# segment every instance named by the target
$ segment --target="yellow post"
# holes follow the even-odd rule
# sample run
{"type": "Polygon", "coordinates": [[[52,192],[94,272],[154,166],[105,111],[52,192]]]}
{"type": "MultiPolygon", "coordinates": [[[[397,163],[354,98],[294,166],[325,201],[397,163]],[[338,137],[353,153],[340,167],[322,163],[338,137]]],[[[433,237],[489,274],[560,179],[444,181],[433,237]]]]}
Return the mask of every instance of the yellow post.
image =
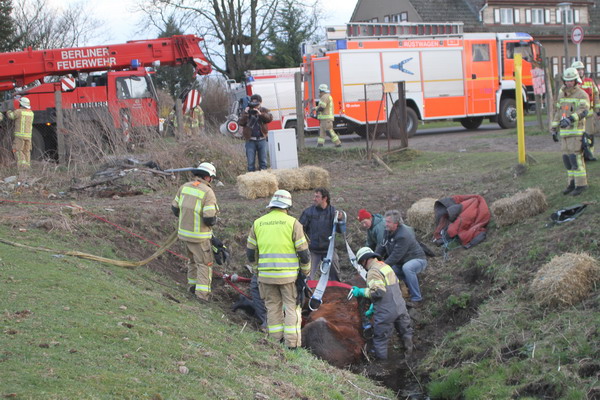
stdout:
{"type": "Polygon", "coordinates": [[[515,96],[517,112],[517,125],[518,147],[518,160],[520,164],[526,164],[525,136],[524,131],[524,115],[522,89],[522,55],[518,53],[514,55],[515,82],[516,86],[515,96]]]}

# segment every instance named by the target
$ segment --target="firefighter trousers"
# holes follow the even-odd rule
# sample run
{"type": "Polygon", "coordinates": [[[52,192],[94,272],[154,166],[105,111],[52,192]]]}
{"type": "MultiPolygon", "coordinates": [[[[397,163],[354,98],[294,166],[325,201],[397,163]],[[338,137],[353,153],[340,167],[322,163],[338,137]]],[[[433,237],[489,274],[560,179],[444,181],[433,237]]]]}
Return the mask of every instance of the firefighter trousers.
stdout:
{"type": "Polygon", "coordinates": [[[318,145],[319,144],[323,145],[328,134],[331,138],[331,141],[336,145],[342,144],[338,136],[333,129],[333,120],[327,120],[320,120],[320,124],[319,137],[317,140],[318,145]]]}
{"type": "Polygon", "coordinates": [[[259,289],[261,297],[264,300],[267,311],[267,321],[269,337],[277,341],[285,338],[285,345],[290,348],[301,347],[301,308],[296,303],[297,292],[295,282],[283,284],[270,284],[259,282],[259,289]]]}
{"type": "Polygon", "coordinates": [[[212,272],[212,267],[214,262],[214,258],[211,246],[210,239],[194,242],[185,241],[188,252],[189,259],[187,277],[188,281],[188,285],[195,285],[195,291],[196,297],[207,300],[211,292],[212,272]]]}
{"type": "Polygon", "coordinates": [[[19,137],[15,137],[13,141],[13,151],[15,154],[17,161],[17,168],[29,168],[30,164],[32,145],[31,139],[27,139],[19,137]]]}
{"type": "Polygon", "coordinates": [[[563,136],[561,139],[561,148],[563,155],[563,162],[567,171],[568,182],[569,186],[574,181],[575,186],[581,187],[582,186],[587,186],[587,179],[586,168],[582,150],[582,136],[578,135],[574,135],[572,136],[563,136]]]}

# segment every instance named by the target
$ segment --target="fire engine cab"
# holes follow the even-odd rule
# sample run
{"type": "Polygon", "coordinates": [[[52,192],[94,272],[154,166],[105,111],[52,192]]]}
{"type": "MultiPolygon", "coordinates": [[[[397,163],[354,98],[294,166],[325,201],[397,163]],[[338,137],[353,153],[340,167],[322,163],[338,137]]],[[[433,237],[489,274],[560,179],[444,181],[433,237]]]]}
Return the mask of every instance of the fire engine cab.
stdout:
{"type": "Polygon", "coordinates": [[[398,90],[386,95],[388,83],[404,81],[407,113],[406,127],[409,137],[415,134],[418,122],[445,119],[458,120],[466,129],[477,129],[485,117],[505,128],[516,127],[514,55],[521,52],[523,59],[523,98],[526,108],[535,103],[530,63],[541,55],[541,46],[527,33],[463,33],[463,23],[403,23],[397,24],[351,23],[343,27],[327,27],[327,40],[321,43],[304,45],[304,96],[307,114],[319,98],[318,88],[320,84],[327,84],[334,100],[334,112],[336,119],[345,119],[350,131],[365,137],[367,126],[378,126],[378,133],[386,133],[395,139],[400,136],[398,90]]]}

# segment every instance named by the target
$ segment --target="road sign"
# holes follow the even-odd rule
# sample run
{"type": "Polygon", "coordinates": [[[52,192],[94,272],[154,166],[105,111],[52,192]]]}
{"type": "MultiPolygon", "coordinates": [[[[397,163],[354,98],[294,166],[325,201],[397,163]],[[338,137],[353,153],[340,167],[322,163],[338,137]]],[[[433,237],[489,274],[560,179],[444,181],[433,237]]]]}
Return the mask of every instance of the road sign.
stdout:
{"type": "Polygon", "coordinates": [[[572,30],[571,35],[571,39],[574,44],[580,44],[582,41],[584,36],[584,32],[582,27],[580,26],[574,26],[572,30]]]}

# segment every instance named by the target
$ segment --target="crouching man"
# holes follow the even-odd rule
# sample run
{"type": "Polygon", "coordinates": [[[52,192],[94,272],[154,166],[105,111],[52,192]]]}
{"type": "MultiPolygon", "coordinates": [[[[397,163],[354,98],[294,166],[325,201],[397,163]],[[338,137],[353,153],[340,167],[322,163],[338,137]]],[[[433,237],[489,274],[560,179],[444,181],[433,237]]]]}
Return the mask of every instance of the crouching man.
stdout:
{"type": "Polygon", "coordinates": [[[367,297],[373,302],[366,314],[369,318],[373,314],[374,335],[373,340],[373,352],[376,358],[383,360],[388,359],[388,344],[391,332],[394,327],[402,339],[405,347],[405,355],[407,359],[412,355],[413,343],[413,331],[411,323],[396,275],[390,266],[381,261],[380,254],[374,253],[370,247],[363,247],[356,254],[357,260],[367,271],[367,288],[352,287],[352,294],[356,297],[367,297]]]}

